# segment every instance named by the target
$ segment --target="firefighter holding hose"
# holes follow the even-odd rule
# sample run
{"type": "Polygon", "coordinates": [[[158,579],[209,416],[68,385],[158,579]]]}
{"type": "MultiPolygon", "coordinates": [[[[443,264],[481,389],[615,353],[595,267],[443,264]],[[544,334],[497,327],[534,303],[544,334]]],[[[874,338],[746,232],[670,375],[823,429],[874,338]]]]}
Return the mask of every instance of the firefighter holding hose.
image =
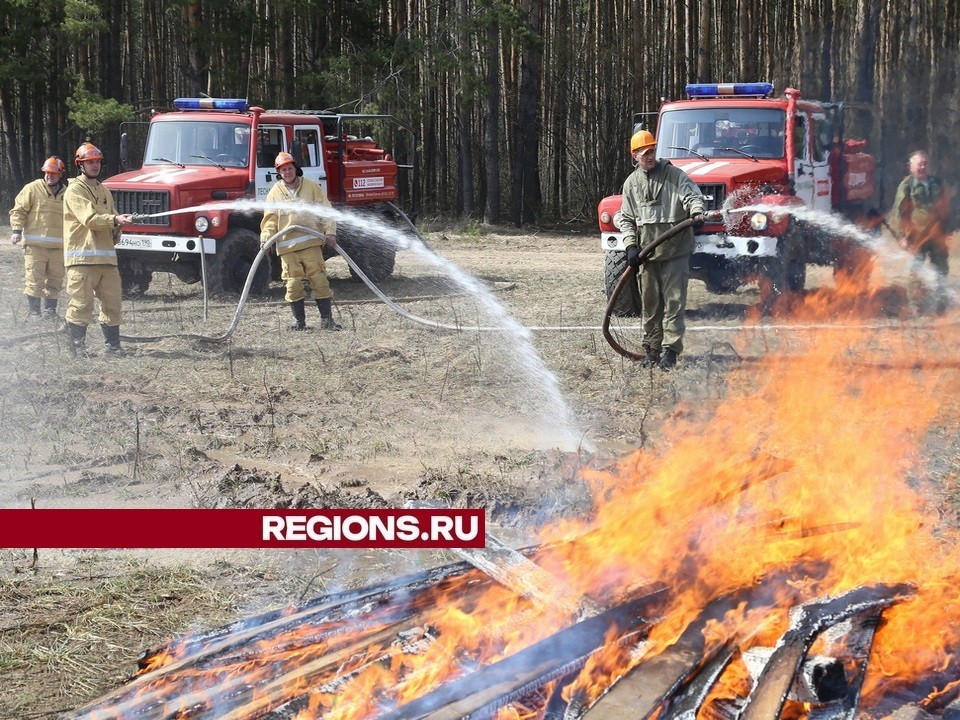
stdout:
{"type": "MultiPolygon", "coordinates": [[[[333,221],[303,210],[279,210],[274,207],[265,211],[261,225],[261,243],[266,243],[274,234],[292,225],[298,225],[317,228],[323,235],[306,235],[293,231],[279,237],[276,246],[282,269],[282,279],[286,281],[286,299],[295,318],[290,330],[301,331],[306,329],[304,278],[309,282],[320,314],[323,329],[336,331],[342,329],[332,316],[332,291],[326,273],[322,249],[325,244],[332,247],[336,244],[336,226],[333,221]]],[[[268,204],[291,203],[311,203],[326,207],[332,207],[322,187],[314,181],[304,177],[301,170],[290,153],[280,151],[275,160],[275,167],[280,177],[264,199],[268,204]]]]}
{"type": "Polygon", "coordinates": [[[908,162],[909,173],[898,186],[892,211],[896,223],[903,234],[899,239],[900,245],[914,256],[911,265],[911,288],[914,301],[919,305],[923,303],[925,292],[919,278],[924,259],[928,258],[936,273],[936,286],[934,290],[934,305],[937,314],[943,314],[947,307],[946,279],[949,271],[948,263],[949,249],[947,240],[952,227],[951,190],[940,178],[930,174],[930,160],[926,151],[918,150],[911,153],[908,162]]]}
{"type": "Polygon", "coordinates": [[[631,153],[638,166],[624,183],[620,229],[624,234],[628,265],[640,272],[639,247],[645,246],[678,223],[693,218],[694,224],[660,245],[643,265],[641,275],[641,290],[644,358],[640,363],[645,367],[657,366],[664,371],[670,371],[676,364],[683,347],[690,256],[695,246],[693,229],[703,224],[705,207],[704,199],[698,187],[683,171],[664,160],[655,158],[656,140],[650,131],[640,130],[631,137],[631,153]]]}

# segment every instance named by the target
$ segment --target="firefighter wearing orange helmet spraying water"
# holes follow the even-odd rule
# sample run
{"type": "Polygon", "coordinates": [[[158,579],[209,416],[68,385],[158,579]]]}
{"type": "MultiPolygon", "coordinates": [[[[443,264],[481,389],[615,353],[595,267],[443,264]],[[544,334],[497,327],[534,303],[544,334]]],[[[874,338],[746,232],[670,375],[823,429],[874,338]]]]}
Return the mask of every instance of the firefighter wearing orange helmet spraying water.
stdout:
{"type": "Polygon", "coordinates": [[[41,170],[43,177],[27,184],[20,191],[10,212],[11,242],[16,245],[23,241],[24,251],[25,289],[29,315],[51,317],[55,316],[64,277],[63,244],[63,199],[66,188],[65,177],[66,166],[59,157],[51,156],[43,163],[41,170]]]}
{"type": "Polygon", "coordinates": [[[332,292],[326,273],[322,249],[325,244],[332,247],[336,244],[336,225],[331,219],[320,217],[305,209],[292,208],[288,210],[276,209],[275,204],[288,203],[314,204],[326,207],[332,207],[322,187],[314,181],[302,176],[302,172],[290,153],[281,152],[276,156],[275,167],[281,177],[266,195],[265,202],[275,205],[265,211],[261,225],[261,243],[265,243],[277,232],[293,225],[315,228],[322,233],[321,237],[292,231],[279,237],[275,245],[282,269],[282,279],[286,281],[286,298],[295,320],[290,329],[299,331],[306,329],[304,280],[309,282],[321,316],[322,328],[329,330],[340,330],[341,326],[332,317],[332,292]]]}
{"type": "Polygon", "coordinates": [[[646,367],[655,365],[664,371],[671,371],[682,351],[685,326],[685,311],[689,273],[689,259],[695,248],[694,231],[691,227],[658,246],[640,270],[639,248],[647,245],[675,225],[689,218],[694,218],[696,228],[703,224],[705,206],[703,197],[698,187],[683,171],[664,160],[657,160],[656,153],[657,141],[649,131],[640,130],[631,137],[631,154],[638,167],[625,181],[622,192],[623,197],[620,229],[624,234],[628,265],[640,273],[643,326],[643,345],[645,356],[641,363],[646,367]]]}
{"type": "Polygon", "coordinates": [[[99,319],[107,353],[115,355],[123,354],[120,342],[121,304],[122,292],[115,245],[121,227],[132,222],[131,215],[116,214],[113,195],[99,182],[103,153],[91,143],[84,143],[76,150],[75,163],[81,173],[69,182],[64,198],[63,208],[64,260],[66,268],[67,291],[70,301],[66,314],[67,327],[71,341],[71,348],[75,355],[86,356],[85,340],[87,327],[92,320],[95,297],[100,303],[99,319]]]}

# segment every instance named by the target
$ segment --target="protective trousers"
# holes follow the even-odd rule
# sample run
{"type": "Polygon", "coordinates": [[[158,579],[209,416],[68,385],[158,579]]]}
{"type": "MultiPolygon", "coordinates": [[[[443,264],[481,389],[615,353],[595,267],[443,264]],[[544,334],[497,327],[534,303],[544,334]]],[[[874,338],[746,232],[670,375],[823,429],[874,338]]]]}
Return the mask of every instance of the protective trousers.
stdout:
{"type": "Polygon", "coordinates": [[[24,294],[32,297],[57,300],[63,287],[64,275],[64,256],[62,248],[51,248],[28,245],[24,249],[25,285],[24,294]]]}
{"type": "Polygon", "coordinates": [[[281,278],[286,281],[286,288],[285,301],[290,302],[296,302],[305,298],[303,283],[304,278],[308,281],[313,291],[314,299],[330,299],[333,295],[326,273],[322,247],[316,246],[301,250],[286,252],[280,256],[282,272],[281,278]]]}
{"type": "Polygon", "coordinates": [[[685,255],[664,261],[648,261],[642,265],[641,280],[641,293],[644,337],[642,344],[658,354],[662,349],[671,348],[679,355],[683,349],[683,338],[685,330],[685,312],[689,274],[689,256],[685,255]]]}
{"type": "Polygon", "coordinates": [[[122,294],[120,275],[116,265],[76,265],[66,268],[66,290],[71,299],[66,312],[66,322],[86,327],[92,321],[95,297],[100,301],[99,321],[102,325],[117,326],[121,324],[122,294]]]}
{"type": "Polygon", "coordinates": [[[945,242],[927,242],[918,249],[911,260],[909,290],[911,300],[922,314],[932,313],[943,314],[949,303],[949,292],[947,286],[947,277],[949,273],[949,249],[945,242]],[[927,269],[924,262],[925,258],[929,258],[933,271],[927,269]]]}

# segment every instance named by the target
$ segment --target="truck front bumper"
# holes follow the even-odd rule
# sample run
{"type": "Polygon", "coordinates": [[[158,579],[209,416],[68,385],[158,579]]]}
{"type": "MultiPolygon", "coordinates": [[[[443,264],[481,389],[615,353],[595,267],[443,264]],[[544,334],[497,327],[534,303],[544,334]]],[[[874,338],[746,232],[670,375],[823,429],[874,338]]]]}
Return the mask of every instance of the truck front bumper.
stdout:
{"type": "Polygon", "coordinates": [[[199,236],[195,237],[144,234],[122,233],[115,246],[119,250],[131,250],[153,252],[199,254],[202,243],[204,254],[216,254],[216,239],[199,236]]]}
{"type": "MultiPolygon", "coordinates": [[[[773,236],[751,236],[747,237],[735,236],[720,233],[712,234],[695,235],[696,246],[694,252],[729,258],[773,257],[777,255],[778,238],[773,236]]],[[[603,252],[624,252],[626,248],[623,241],[624,233],[602,232],[600,240],[603,252]]]]}

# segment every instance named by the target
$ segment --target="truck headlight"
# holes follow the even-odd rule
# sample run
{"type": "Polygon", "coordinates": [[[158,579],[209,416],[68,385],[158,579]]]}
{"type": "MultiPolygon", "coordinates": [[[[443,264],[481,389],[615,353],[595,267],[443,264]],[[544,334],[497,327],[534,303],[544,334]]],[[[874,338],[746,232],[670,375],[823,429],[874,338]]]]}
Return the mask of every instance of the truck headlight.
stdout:
{"type": "Polygon", "coordinates": [[[761,212],[753,214],[750,219],[750,226],[755,231],[764,231],[768,226],[768,218],[766,214],[761,212]]]}
{"type": "Polygon", "coordinates": [[[603,211],[600,216],[600,219],[602,223],[606,224],[610,223],[611,219],[610,215],[607,211],[603,211]]]}
{"type": "Polygon", "coordinates": [[[197,216],[195,220],[195,229],[200,233],[206,232],[209,227],[209,221],[207,217],[203,216],[197,216]]]}

